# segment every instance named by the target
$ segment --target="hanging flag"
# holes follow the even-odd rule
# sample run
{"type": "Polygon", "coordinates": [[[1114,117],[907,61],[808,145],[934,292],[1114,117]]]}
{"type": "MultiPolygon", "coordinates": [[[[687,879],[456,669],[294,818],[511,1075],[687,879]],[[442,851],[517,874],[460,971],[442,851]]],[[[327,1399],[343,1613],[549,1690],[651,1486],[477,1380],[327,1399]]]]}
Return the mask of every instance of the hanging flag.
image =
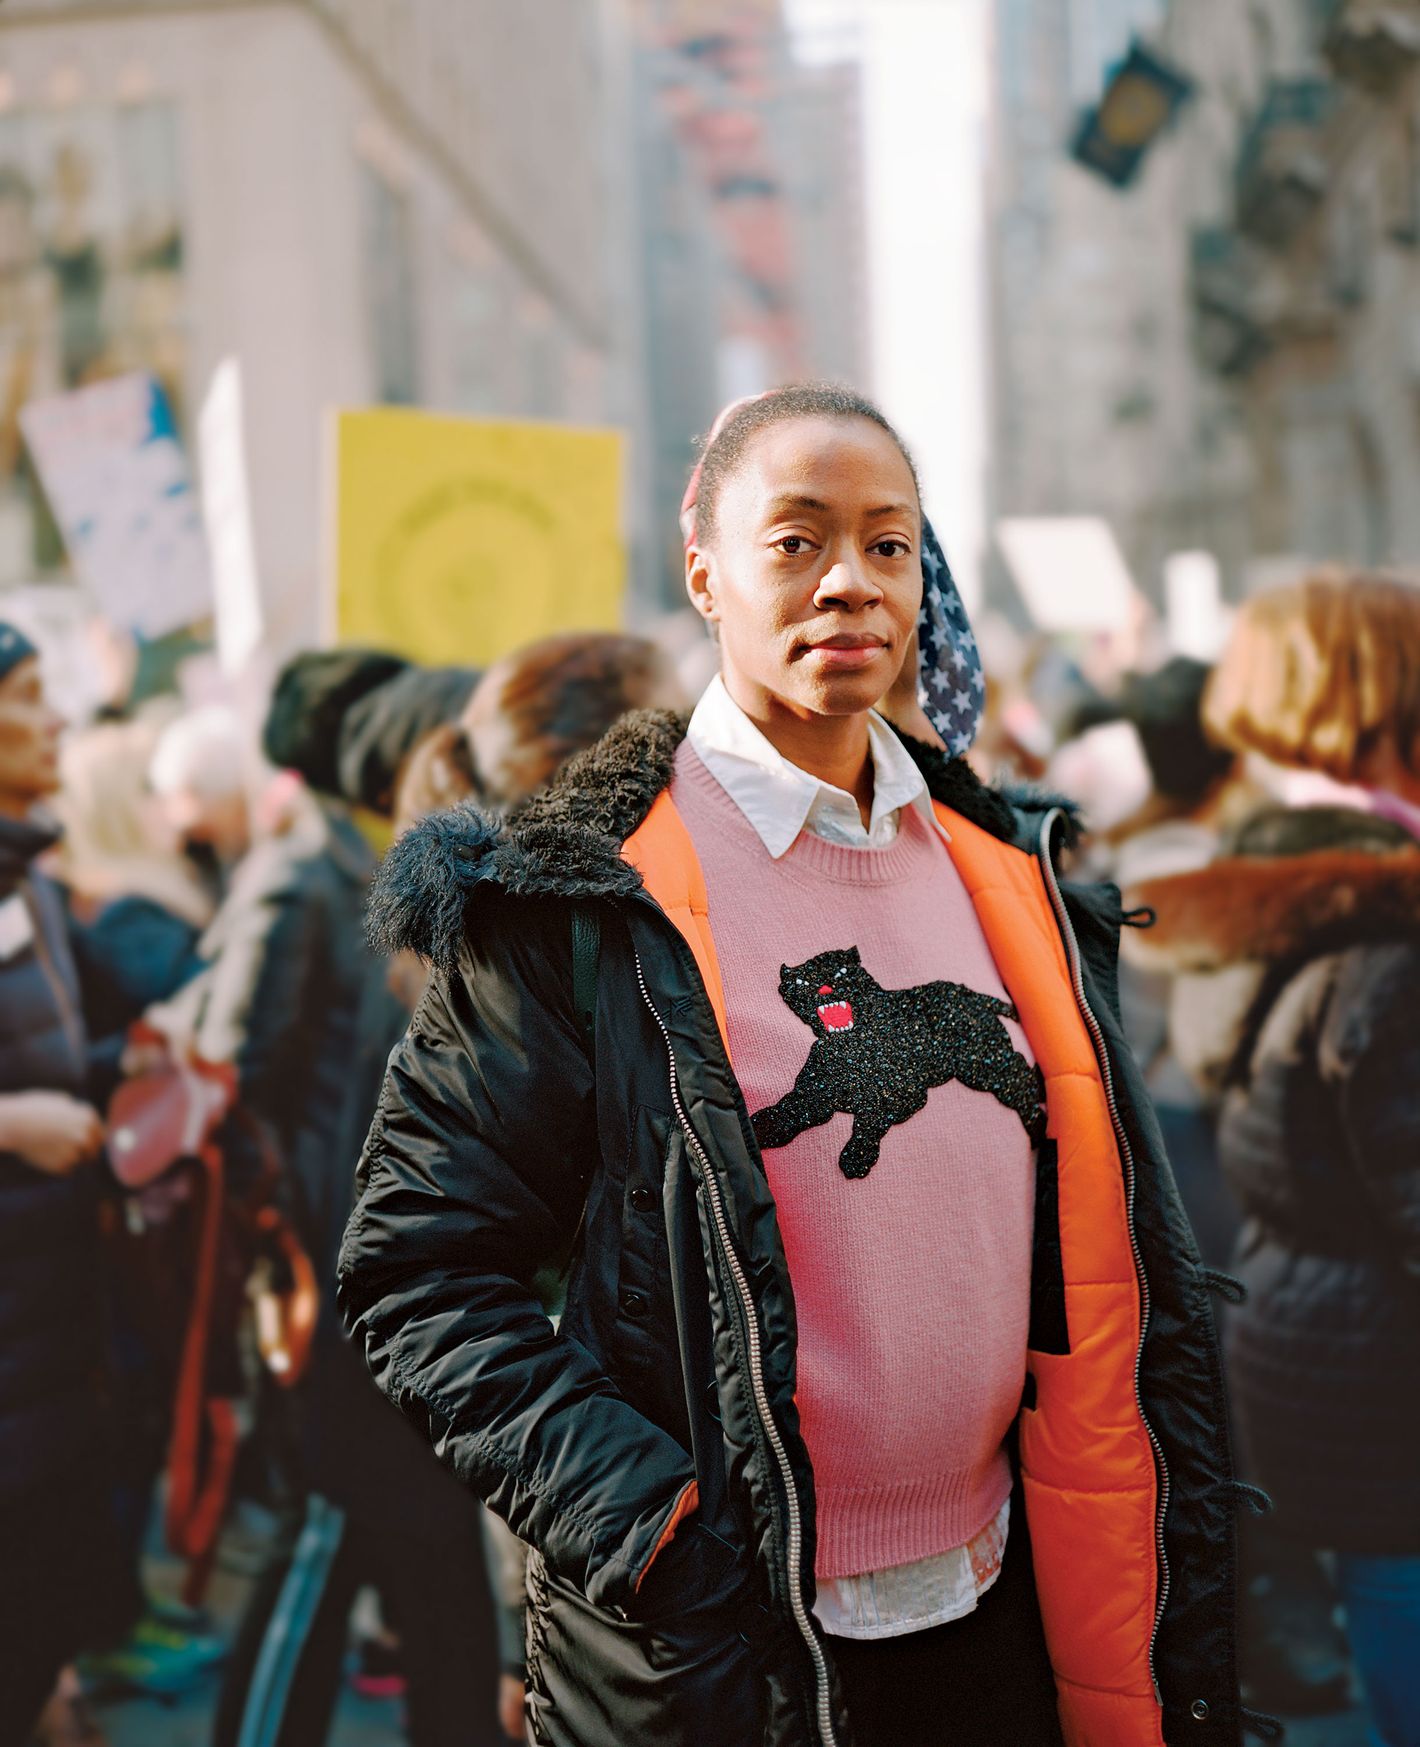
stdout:
{"type": "Polygon", "coordinates": [[[1120,189],[1132,183],[1150,147],[1194,89],[1192,80],[1136,40],[1124,61],[1112,71],[1099,103],[1084,115],[1071,152],[1077,161],[1120,189]]]}

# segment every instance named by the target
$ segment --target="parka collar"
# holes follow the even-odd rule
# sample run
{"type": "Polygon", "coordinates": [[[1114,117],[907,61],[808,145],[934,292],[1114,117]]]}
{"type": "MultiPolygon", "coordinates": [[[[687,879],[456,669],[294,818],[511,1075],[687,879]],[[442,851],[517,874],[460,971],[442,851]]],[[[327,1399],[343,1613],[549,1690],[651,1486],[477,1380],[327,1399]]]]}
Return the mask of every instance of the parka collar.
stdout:
{"type": "MultiPolygon", "coordinates": [[[[669,786],[689,716],[667,711],[637,711],[625,716],[593,747],[571,759],[548,788],[501,821],[468,804],[429,817],[404,835],[388,853],[373,886],[368,923],[373,945],[384,953],[408,949],[447,969],[457,960],[468,902],[481,887],[496,887],[512,895],[594,899],[630,896],[642,887],[639,874],[622,858],[621,847],[644,821],[658,795],[669,786]]],[[[1045,812],[1068,805],[1027,791],[1009,793],[985,786],[964,761],[903,735],[905,745],[922,770],[933,797],[1003,841],[1033,852],[1045,812]]]]}

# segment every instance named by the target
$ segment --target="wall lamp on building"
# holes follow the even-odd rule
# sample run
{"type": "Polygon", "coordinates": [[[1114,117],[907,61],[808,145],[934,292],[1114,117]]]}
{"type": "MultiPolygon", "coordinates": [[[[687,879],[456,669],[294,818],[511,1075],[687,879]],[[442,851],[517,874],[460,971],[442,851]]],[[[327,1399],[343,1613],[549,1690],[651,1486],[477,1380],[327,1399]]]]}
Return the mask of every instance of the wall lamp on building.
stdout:
{"type": "Polygon", "coordinates": [[[1193,91],[1193,81],[1136,40],[1123,61],[1112,70],[1099,103],[1084,114],[1072,145],[1072,157],[1118,188],[1126,187],[1134,180],[1149,149],[1193,91]]]}

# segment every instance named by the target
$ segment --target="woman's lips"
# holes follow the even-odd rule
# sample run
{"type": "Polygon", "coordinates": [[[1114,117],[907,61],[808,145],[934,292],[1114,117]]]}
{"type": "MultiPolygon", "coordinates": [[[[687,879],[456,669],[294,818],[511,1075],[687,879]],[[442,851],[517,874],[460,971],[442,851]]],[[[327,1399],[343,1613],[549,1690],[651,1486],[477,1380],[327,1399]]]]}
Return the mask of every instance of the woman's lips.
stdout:
{"type": "Polygon", "coordinates": [[[885,645],[877,640],[871,642],[846,644],[829,643],[810,645],[805,653],[819,662],[821,666],[835,670],[854,670],[863,668],[870,664],[884,652],[885,645]]]}

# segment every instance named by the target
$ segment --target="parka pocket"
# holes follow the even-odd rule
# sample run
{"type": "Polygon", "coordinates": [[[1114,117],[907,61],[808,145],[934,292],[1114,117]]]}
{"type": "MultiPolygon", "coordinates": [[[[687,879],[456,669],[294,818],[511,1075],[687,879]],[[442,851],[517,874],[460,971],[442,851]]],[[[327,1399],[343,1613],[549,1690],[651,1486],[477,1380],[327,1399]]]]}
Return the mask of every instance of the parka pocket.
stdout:
{"type": "Polygon", "coordinates": [[[554,1575],[535,1552],[529,1559],[529,1701],[533,1741],[547,1747],[726,1747],[761,1747],[764,1723],[762,1612],[745,1568],[731,1559],[728,1569],[714,1573],[704,1594],[690,1594],[649,1619],[627,1618],[593,1606],[577,1588],[554,1575]]]}

